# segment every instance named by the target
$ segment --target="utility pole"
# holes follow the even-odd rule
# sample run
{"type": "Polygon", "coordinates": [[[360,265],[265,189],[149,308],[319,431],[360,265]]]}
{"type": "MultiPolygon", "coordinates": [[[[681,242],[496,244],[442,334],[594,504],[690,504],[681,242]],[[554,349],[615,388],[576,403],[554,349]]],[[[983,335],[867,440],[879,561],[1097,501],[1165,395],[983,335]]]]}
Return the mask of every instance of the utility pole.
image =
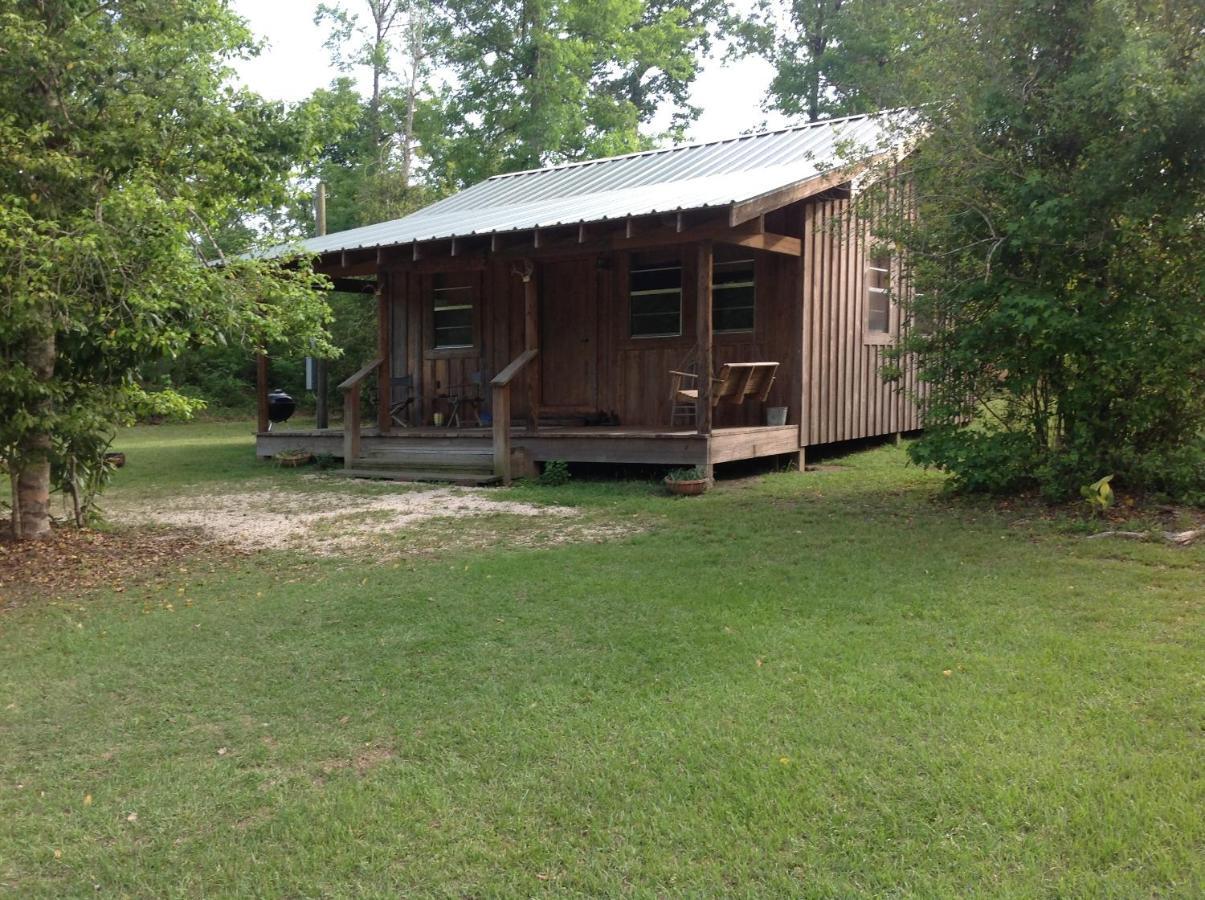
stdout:
{"type": "MultiPolygon", "coordinates": [[[[316,427],[321,430],[329,427],[327,363],[325,359],[316,356],[314,360],[314,388],[316,396],[315,412],[316,416],[316,427]]],[[[326,222],[326,189],[325,184],[320,182],[317,186],[315,209],[316,217],[316,230],[317,236],[323,236],[327,233],[326,222]]]]}

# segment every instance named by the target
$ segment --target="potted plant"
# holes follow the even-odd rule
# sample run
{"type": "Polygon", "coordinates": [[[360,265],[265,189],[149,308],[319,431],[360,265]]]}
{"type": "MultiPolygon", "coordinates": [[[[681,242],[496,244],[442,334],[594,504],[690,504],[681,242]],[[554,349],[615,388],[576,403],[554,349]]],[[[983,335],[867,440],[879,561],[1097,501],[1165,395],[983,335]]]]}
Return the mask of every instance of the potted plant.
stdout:
{"type": "Polygon", "coordinates": [[[671,494],[682,495],[698,495],[704,493],[710,485],[711,480],[702,467],[695,467],[675,469],[669,472],[664,479],[664,483],[671,494]]]}
{"type": "Polygon", "coordinates": [[[303,466],[311,462],[313,458],[312,454],[308,451],[303,449],[286,449],[275,454],[274,459],[279,466],[287,468],[303,466]]]}

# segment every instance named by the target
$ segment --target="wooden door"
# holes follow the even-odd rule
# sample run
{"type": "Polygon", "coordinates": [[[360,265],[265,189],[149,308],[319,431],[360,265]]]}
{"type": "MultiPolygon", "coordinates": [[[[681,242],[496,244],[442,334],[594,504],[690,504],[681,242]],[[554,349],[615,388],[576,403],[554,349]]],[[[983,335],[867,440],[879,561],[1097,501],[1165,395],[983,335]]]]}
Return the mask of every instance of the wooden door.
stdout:
{"type": "Polygon", "coordinates": [[[595,412],[598,405],[598,332],[596,274],[594,258],[543,262],[540,267],[540,353],[542,406],[553,410],[595,412]]]}

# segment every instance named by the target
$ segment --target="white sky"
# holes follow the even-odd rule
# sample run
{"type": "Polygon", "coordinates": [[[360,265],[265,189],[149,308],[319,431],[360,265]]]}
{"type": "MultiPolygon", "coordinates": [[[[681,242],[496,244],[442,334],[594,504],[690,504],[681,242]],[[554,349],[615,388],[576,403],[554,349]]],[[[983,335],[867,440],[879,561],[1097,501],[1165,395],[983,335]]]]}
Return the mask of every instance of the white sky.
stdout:
{"type": "MultiPolygon", "coordinates": [[[[332,67],[328,52],[323,46],[324,33],[312,23],[318,0],[234,0],[233,6],[250,24],[257,36],[266,39],[268,46],[260,56],[236,66],[247,86],[268,98],[291,101],[301,100],[317,88],[326,86],[340,73],[332,67]]],[[[772,75],[772,68],[764,60],[749,58],[724,65],[718,58],[705,61],[703,69],[692,88],[692,103],[702,109],[702,114],[689,130],[690,141],[704,141],[732,137],[744,131],[764,126],[773,127],[786,123],[778,114],[768,115],[759,107],[772,75]]],[[[668,115],[663,121],[654,123],[653,131],[668,124],[668,115]]],[[[356,7],[354,0],[345,5],[356,7]]]]}

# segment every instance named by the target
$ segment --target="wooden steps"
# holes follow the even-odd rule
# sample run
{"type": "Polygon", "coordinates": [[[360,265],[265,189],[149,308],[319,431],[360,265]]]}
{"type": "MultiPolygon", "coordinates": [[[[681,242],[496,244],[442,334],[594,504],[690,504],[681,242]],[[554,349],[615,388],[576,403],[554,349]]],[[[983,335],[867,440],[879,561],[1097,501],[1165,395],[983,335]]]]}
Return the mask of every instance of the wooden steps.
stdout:
{"type": "Polygon", "coordinates": [[[477,486],[497,483],[500,479],[494,472],[492,447],[487,440],[468,441],[463,440],[452,446],[436,440],[429,443],[420,438],[398,445],[370,449],[367,453],[352,461],[343,471],[344,476],[399,481],[442,482],[468,486],[477,486]]]}
{"type": "Polygon", "coordinates": [[[333,473],[344,477],[405,482],[424,482],[447,483],[459,486],[486,486],[496,484],[502,479],[492,473],[486,474],[451,470],[433,471],[424,471],[416,469],[358,468],[339,469],[333,473]]]}

